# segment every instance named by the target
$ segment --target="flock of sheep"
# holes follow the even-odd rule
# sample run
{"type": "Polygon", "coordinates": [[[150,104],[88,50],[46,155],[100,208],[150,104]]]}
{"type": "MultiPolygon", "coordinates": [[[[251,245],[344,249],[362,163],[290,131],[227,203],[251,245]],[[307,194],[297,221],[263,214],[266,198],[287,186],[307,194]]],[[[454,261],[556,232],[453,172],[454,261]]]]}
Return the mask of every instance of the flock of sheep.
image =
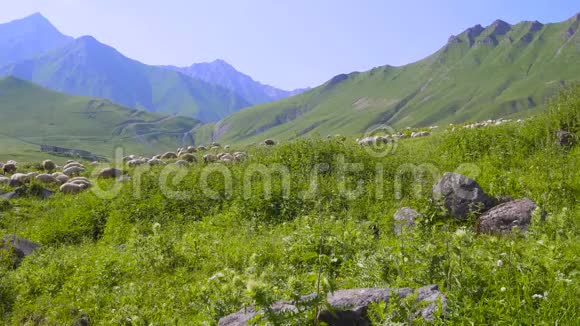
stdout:
{"type": "MultiPolygon", "coordinates": [[[[178,148],[176,152],[167,152],[163,154],[157,155],[150,158],[144,157],[137,158],[134,154],[123,158],[123,160],[128,166],[133,167],[139,166],[144,164],[148,164],[152,166],[163,165],[168,161],[180,166],[188,166],[199,161],[198,160],[194,153],[201,152],[209,150],[213,150],[217,151],[221,149],[221,145],[213,142],[211,146],[197,146],[199,147],[190,146],[182,148],[178,148]]],[[[225,163],[241,161],[247,157],[247,152],[232,152],[234,153],[222,152],[216,154],[210,153],[205,154],[202,158],[205,163],[217,162],[221,162],[225,163]]],[[[223,147],[226,151],[230,147],[227,145],[223,147]]]]}
{"type": "MultiPolygon", "coordinates": [[[[60,185],[60,191],[64,193],[79,193],[92,186],[92,182],[88,179],[79,175],[86,171],[86,167],[80,162],[72,160],[67,161],[64,166],[59,166],[50,160],[46,160],[41,163],[42,173],[37,172],[21,173],[17,173],[17,162],[13,161],[9,161],[5,163],[0,163],[0,167],[4,176],[0,176],[0,184],[5,184],[13,187],[17,187],[35,180],[40,183],[47,184],[56,184],[60,185]]],[[[122,175],[122,171],[112,168],[101,169],[98,175],[100,177],[114,177],[122,175]]]]}
{"type": "MultiPolygon", "coordinates": [[[[74,194],[79,193],[89,188],[93,185],[91,181],[85,177],[80,175],[86,172],[86,166],[78,161],[70,160],[63,166],[59,166],[50,160],[46,160],[41,163],[41,172],[18,173],[17,161],[9,161],[5,163],[0,162],[0,170],[3,174],[0,177],[0,184],[4,184],[12,187],[17,187],[29,183],[34,180],[39,183],[46,184],[59,184],[61,193],[74,194]]],[[[223,148],[218,143],[214,143],[209,146],[205,146],[178,148],[176,152],[168,152],[148,158],[131,155],[122,159],[128,167],[134,167],[147,164],[152,166],[169,164],[173,164],[185,167],[198,162],[198,160],[194,153],[212,150],[217,152],[223,148]]],[[[204,163],[211,163],[215,162],[220,163],[239,162],[248,157],[247,153],[239,151],[231,153],[227,152],[212,153],[208,153],[202,156],[204,163]]],[[[123,171],[113,168],[103,168],[95,175],[99,178],[115,178],[123,176],[123,171]]],[[[268,140],[263,144],[268,145],[275,145],[274,141],[268,140]]],[[[93,162],[90,164],[95,166],[101,164],[98,162],[93,162]]],[[[227,150],[230,146],[224,146],[223,149],[227,150]]]]}
{"type": "MultiPolygon", "coordinates": [[[[430,136],[432,132],[426,131],[417,131],[409,134],[399,133],[391,135],[377,136],[370,136],[359,139],[357,138],[356,140],[359,145],[366,146],[374,145],[382,143],[389,143],[399,139],[408,138],[416,138],[430,136]]],[[[510,119],[499,119],[497,120],[490,120],[468,124],[461,126],[456,126],[452,124],[449,125],[450,131],[454,131],[460,128],[472,129],[493,126],[497,126],[514,121],[510,119]]],[[[438,128],[438,126],[432,126],[428,128],[432,130],[438,128]]],[[[523,122],[523,119],[519,119],[515,122],[519,123],[523,122]]]]}

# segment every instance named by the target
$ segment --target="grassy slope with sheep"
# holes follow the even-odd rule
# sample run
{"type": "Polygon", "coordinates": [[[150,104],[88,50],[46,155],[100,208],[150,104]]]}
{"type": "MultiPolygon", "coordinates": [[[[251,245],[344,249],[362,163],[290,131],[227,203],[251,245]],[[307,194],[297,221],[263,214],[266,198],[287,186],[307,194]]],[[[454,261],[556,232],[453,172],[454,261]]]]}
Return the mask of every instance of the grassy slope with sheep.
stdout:
{"type": "Polygon", "coordinates": [[[111,157],[114,146],[121,145],[127,150],[148,154],[174,147],[183,138],[183,133],[192,129],[201,123],[192,118],[168,116],[125,108],[106,100],[86,97],[72,96],[48,90],[34,84],[11,77],[0,78],[0,149],[0,160],[41,160],[45,158],[53,158],[59,161],[66,161],[62,158],[39,152],[39,145],[44,144],[74,149],[86,150],[105,157],[111,157]]]}
{"type": "MultiPolygon", "coordinates": [[[[171,186],[175,190],[187,190],[189,199],[168,199],[158,185],[160,166],[143,175],[139,192],[132,182],[123,183],[119,196],[100,200],[90,190],[78,195],[58,194],[45,201],[29,198],[0,202],[0,234],[15,234],[42,244],[42,248],[15,269],[7,258],[0,263],[0,320],[8,324],[74,324],[84,319],[91,324],[167,324],[214,325],[219,318],[249,305],[265,306],[271,302],[315,292],[320,268],[323,291],[359,287],[417,287],[436,283],[449,298],[449,313],[445,319],[435,322],[455,325],[478,324],[574,325],[580,322],[580,185],[580,145],[565,149],[555,144],[554,132],[564,129],[580,136],[580,87],[562,94],[546,113],[524,123],[477,129],[465,129],[424,138],[399,141],[395,150],[384,158],[373,157],[353,140],[321,139],[298,140],[269,147],[249,147],[247,161],[228,166],[234,181],[230,197],[220,176],[210,176],[209,187],[218,192],[215,199],[204,196],[198,182],[204,164],[193,165],[180,183],[171,186]],[[528,233],[497,236],[475,234],[473,220],[454,222],[428,198],[436,176],[426,176],[413,185],[411,175],[407,175],[398,199],[395,195],[395,177],[404,164],[429,164],[441,172],[454,171],[474,177],[489,195],[531,198],[548,213],[544,222],[537,210],[528,233]],[[281,163],[291,172],[291,197],[282,197],[280,180],[273,177],[272,196],[265,197],[257,174],[251,196],[242,197],[243,175],[250,164],[270,165],[281,163]],[[340,195],[336,174],[336,157],[363,164],[363,170],[347,174],[351,190],[363,179],[364,191],[353,200],[340,195]],[[418,226],[398,237],[393,234],[393,213],[401,206],[414,207],[424,215],[418,226]],[[310,187],[310,171],[319,163],[329,163],[329,171],[321,173],[317,196],[307,198],[299,194],[310,187]],[[385,167],[377,184],[376,164],[385,167]],[[375,196],[380,189],[382,198],[375,196]]],[[[395,314],[390,321],[407,321],[408,306],[391,307],[395,314]]],[[[112,186],[115,181],[99,181],[102,188],[112,186]]],[[[34,164],[22,165],[23,170],[39,169],[34,164]]],[[[295,324],[308,324],[304,319],[295,324]]]]}

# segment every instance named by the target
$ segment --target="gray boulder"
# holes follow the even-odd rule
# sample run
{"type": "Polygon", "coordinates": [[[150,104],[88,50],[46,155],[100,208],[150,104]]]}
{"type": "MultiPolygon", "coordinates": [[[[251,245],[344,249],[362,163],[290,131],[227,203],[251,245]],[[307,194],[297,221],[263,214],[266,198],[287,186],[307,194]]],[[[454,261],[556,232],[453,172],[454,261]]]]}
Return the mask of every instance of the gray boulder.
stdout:
{"type": "Polygon", "coordinates": [[[438,200],[442,200],[445,207],[452,216],[457,219],[465,219],[470,213],[479,213],[490,209],[493,205],[493,200],[488,197],[480,186],[473,180],[463,175],[447,172],[443,176],[434,187],[432,191],[434,199],[438,200]]]}
{"type": "Polygon", "coordinates": [[[523,198],[502,204],[491,209],[482,215],[479,219],[478,227],[477,228],[478,232],[492,234],[498,234],[510,232],[512,228],[516,226],[525,231],[531,222],[532,215],[537,206],[531,199],[523,198]]]}
{"type": "Polygon", "coordinates": [[[556,134],[557,139],[556,141],[558,145],[563,146],[569,146],[574,145],[575,141],[575,138],[573,134],[569,132],[565,131],[557,131],[556,134]]]}
{"type": "MultiPolygon", "coordinates": [[[[327,304],[319,316],[319,321],[324,322],[329,325],[340,326],[352,326],[350,325],[370,326],[371,323],[367,315],[368,309],[371,303],[382,301],[388,304],[393,294],[397,294],[399,298],[404,298],[414,293],[411,288],[394,289],[386,288],[382,289],[378,288],[361,289],[339,290],[329,295],[327,299],[327,304]]],[[[445,313],[447,306],[447,298],[439,290],[437,285],[431,285],[417,289],[417,295],[416,304],[421,305],[414,313],[414,317],[421,317],[428,321],[433,321],[438,308],[438,300],[441,300],[443,311],[445,313]]],[[[218,326],[246,326],[261,311],[257,312],[254,307],[249,307],[227,316],[219,320],[218,326]]],[[[281,301],[272,305],[270,309],[277,314],[286,312],[295,313],[299,311],[295,303],[287,301],[281,301]]],[[[317,297],[314,294],[301,298],[300,303],[311,302],[317,297]]]]}
{"type": "Polygon", "coordinates": [[[23,258],[32,254],[40,245],[36,243],[26,239],[17,237],[14,235],[8,235],[3,237],[0,241],[0,250],[9,252],[13,252],[15,256],[15,261],[18,266],[23,258]]]}
{"type": "Polygon", "coordinates": [[[420,213],[413,209],[408,207],[404,207],[397,210],[394,215],[394,219],[395,223],[394,228],[394,233],[397,235],[401,233],[404,228],[410,228],[414,227],[415,223],[415,219],[422,216],[420,213]]]}

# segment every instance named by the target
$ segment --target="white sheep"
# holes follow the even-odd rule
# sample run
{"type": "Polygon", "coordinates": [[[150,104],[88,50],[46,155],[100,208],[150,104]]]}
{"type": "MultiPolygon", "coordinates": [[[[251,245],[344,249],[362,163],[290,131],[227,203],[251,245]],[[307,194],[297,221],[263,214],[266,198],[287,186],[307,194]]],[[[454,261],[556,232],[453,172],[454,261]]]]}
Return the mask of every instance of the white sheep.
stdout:
{"type": "Polygon", "coordinates": [[[43,169],[48,172],[50,172],[56,169],[56,165],[53,161],[49,160],[44,160],[42,163],[43,169]]]}
{"type": "Polygon", "coordinates": [[[80,185],[71,183],[66,183],[64,184],[59,187],[60,191],[66,194],[77,194],[81,192],[85,189],[84,185],[80,185]]]}
{"type": "Polygon", "coordinates": [[[151,166],[162,165],[166,164],[164,162],[157,158],[153,158],[149,160],[148,163],[151,166]]]}
{"type": "Polygon", "coordinates": [[[218,157],[214,154],[207,154],[203,156],[204,162],[206,163],[210,162],[214,162],[218,160],[218,157]]]}
{"type": "Polygon", "coordinates": [[[165,160],[172,159],[177,159],[178,157],[176,153],[174,152],[167,152],[162,155],[161,154],[161,159],[165,160]]]}
{"type": "Polygon", "coordinates": [[[3,165],[2,170],[4,174],[12,174],[16,172],[17,168],[15,163],[11,163],[10,161],[3,165]]]}
{"type": "Polygon", "coordinates": [[[63,171],[64,174],[70,177],[70,176],[77,175],[86,171],[85,170],[83,167],[76,166],[72,166],[72,167],[65,168],[63,171]]]}
{"type": "Polygon", "coordinates": [[[69,177],[67,175],[63,174],[60,174],[56,176],[53,175],[53,176],[57,181],[60,184],[64,184],[68,182],[69,181],[69,177]]]}
{"type": "Polygon", "coordinates": [[[17,181],[21,183],[27,183],[30,181],[30,177],[26,174],[20,173],[16,173],[11,176],[11,180],[17,181]]]}
{"type": "Polygon", "coordinates": [[[58,182],[56,178],[51,175],[47,174],[41,174],[37,176],[36,177],[35,179],[39,182],[47,184],[53,183],[57,183],[58,182]]]}

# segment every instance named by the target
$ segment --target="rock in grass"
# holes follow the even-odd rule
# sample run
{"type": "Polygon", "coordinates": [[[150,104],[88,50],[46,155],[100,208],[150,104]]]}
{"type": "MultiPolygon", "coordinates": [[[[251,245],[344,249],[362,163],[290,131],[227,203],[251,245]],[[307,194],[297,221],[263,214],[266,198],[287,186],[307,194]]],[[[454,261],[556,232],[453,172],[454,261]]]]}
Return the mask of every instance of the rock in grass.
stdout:
{"type": "Polygon", "coordinates": [[[525,198],[505,203],[497,206],[484,213],[479,219],[477,230],[482,233],[494,234],[498,234],[510,232],[516,226],[525,231],[531,222],[532,215],[537,206],[532,200],[525,198]]]}
{"type": "Polygon", "coordinates": [[[432,191],[434,199],[438,200],[442,200],[445,207],[452,216],[457,219],[464,219],[471,214],[475,213],[479,213],[487,210],[493,206],[493,201],[488,197],[480,186],[473,180],[463,175],[447,172],[443,176],[434,187],[432,191]]]}
{"type": "MultiPolygon", "coordinates": [[[[331,325],[343,326],[350,325],[371,325],[367,312],[371,304],[376,302],[383,301],[388,304],[391,299],[393,294],[397,294],[399,298],[404,298],[416,292],[409,288],[396,289],[386,288],[367,288],[361,289],[339,290],[329,295],[327,299],[327,305],[323,306],[325,310],[320,313],[319,321],[331,325]]],[[[427,321],[434,321],[439,305],[440,300],[444,315],[447,308],[447,298],[439,290],[437,285],[430,285],[416,290],[417,294],[416,304],[419,308],[414,313],[414,317],[421,317],[427,321]]],[[[259,314],[264,314],[261,311],[257,312],[254,307],[249,307],[227,316],[219,320],[218,326],[243,326],[248,325],[248,321],[252,320],[259,314]]],[[[296,313],[299,311],[295,303],[287,301],[281,301],[274,304],[270,307],[273,313],[277,314],[290,313],[296,313]]],[[[314,295],[310,295],[301,298],[299,303],[304,304],[312,301],[317,297],[314,295]]]]}
{"type": "Polygon", "coordinates": [[[3,237],[0,241],[0,250],[10,253],[14,254],[16,265],[19,265],[23,259],[27,256],[31,255],[40,245],[36,243],[26,239],[17,237],[14,235],[8,235],[3,237]]]}
{"type": "Polygon", "coordinates": [[[556,141],[558,145],[563,146],[570,146],[574,145],[575,141],[575,138],[573,134],[569,132],[565,131],[557,131],[556,134],[557,139],[556,141]]]}
{"type": "Polygon", "coordinates": [[[404,228],[411,228],[415,226],[414,220],[417,218],[422,216],[420,213],[413,209],[408,207],[404,207],[397,210],[394,215],[394,219],[395,223],[394,228],[394,233],[397,235],[401,233],[404,228]]]}

